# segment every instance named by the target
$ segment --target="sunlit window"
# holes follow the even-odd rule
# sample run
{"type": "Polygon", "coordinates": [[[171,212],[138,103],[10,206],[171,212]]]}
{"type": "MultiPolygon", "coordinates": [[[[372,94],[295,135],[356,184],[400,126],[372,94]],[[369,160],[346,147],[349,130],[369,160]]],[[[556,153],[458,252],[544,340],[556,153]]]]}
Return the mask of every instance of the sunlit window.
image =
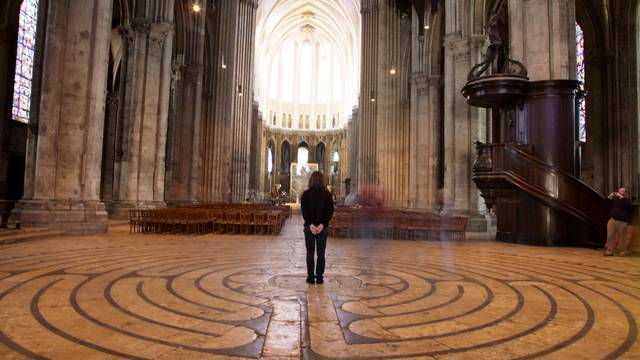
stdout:
{"type": "Polygon", "coordinates": [[[281,83],[283,99],[284,101],[293,102],[294,71],[293,71],[295,64],[295,48],[292,46],[287,46],[281,53],[281,60],[283,64],[282,85],[281,83]]]}
{"type": "MultiPolygon", "coordinates": [[[[582,82],[581,90],[585,90],[585,68],[584,45],[584,34],[582,29],[576,21],[576,36],[577,62],[577,80],[582,82]]],[[[586,141],[586,99],[582,98],[579,104],[578,108],[579,112],[578,116],[579,134],[579,140],[586,141]]]]}
{"type": "Polygon", "coordinates": [[[308,42],[304,42],[302,46],[301,52],[300,75],[300,82],[299,86],[300,92],[300,103],[304,104],[308,104],[311,102],[312,74],[313,65],[312,63],[313,53],[311,44],[308,42]]]}
{"type": "Polygon", "coordinates": [[[306,147],[302,146],[298,148],[298,152],[297,163],[299,166],[304,165],[306,165],[308,162],[308,150],[306,147]]]}
{"type": "Polygon", "coordinates": [[[269,88],[270,98],[273,99],[278,99],[278,87],[279,63],[278,59],[275,59],[272,64],[270,76],[269,81],[269,88]]]}
{"type": "Polygon", "coordinates": [[[342,76],[342,72],[340,67],[340,63],[337,61],[333,61],[333,102],[339,102],[342,98],[342,93],[343,89],[347,84],[343,81],[342,76]]]}
{"type": "Polygon", "coordinates": [[[35,47],[37,24],[38,0],[24,0],[20,8],[16,63],[12,109],[12,118],[23,123],[29,123],[31,117],[30,110],[32,89],[33,69],[35,47]]]}
{"type": "Polygon", "coordinates": [[[329,55],[326,47],[322,46],[320,49],[319,63],[318,76],[318,103],[323,104],[329,102],[330,68],[329,55]]]}
{"type": "Polygon", "coordinates": [[[270,175],[273,171],[273,151],[271,147],[269,147],[267,157],[268,157],[267,162],[268,160],[267,166],[267,170],[270,175]]]}

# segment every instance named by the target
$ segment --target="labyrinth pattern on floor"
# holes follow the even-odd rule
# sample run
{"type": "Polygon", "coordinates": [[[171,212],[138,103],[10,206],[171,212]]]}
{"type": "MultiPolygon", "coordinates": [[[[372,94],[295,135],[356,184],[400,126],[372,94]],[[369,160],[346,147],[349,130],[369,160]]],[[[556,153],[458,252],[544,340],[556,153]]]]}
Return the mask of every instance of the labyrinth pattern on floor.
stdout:
{"type": "Polygon", "coordinates": [[[124,228],[116,228],[105,236],[69,237],[0,247],[0,359],[299,359],[640,359],[638,324],[640,317],[640,257],[602,257],[600,252],[588,249],[540,248],[468,240],[463,242],[328,239],[326,284],[305,284],[304,244],[299,219],[293,218],[278,237],[214,235],[186,237],[128,234],[124,228]]]}

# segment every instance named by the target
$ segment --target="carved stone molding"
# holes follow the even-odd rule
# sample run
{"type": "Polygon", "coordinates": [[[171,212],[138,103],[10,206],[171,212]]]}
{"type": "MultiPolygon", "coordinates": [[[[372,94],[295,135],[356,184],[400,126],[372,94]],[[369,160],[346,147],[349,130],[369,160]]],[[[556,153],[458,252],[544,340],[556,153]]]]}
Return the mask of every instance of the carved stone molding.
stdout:
{"type": "Polygon", "coordinates": [[[428,81],[428,77],[423,73],[414,73],[410,75],[410,80],[412,84],[416,89],[418,96],[420,96],[427,95],[429,91],[428,81]]]}
{"type": "Polygon", "coordinates": [[[123,25],[118,27],[118,33],[122,36],[123,40],[125,40],[128,42],[133,42],[135,39],[135,33],[131,26],[129,25],[123,25]]]}
{"type": "Polygon", "coordinates": [[[459,63],[470,62],[471,57],[470,55],[471,47],[471,43],[470,38],[465,37],[465,39],[457,34],[454,36],[446,35],[444,41],[444,47],[450,51],[448,51],[452,58],[455,63],[459,63]]]}
{"type": "Polygon", "coordinates": [[[428,76],[428,82],[429,86],[434,87],[439,87],[443,86],[443,77],[440,75],[430,75],[432,76],[428,76]]]}
{"type": "Polygon", "coordinates": [[[150,29],[149,35],[151,42],[151,46],[157,48],[161,48],[163,45],[167,37],[174,33],[174,28],[173,24],[168,23],[164,22],[165,23],[155,23],[151,24],[150,29]]]}
{"type": "Polygon", "coordinates": [[[138,18],[139,19],[133,19],[131,22],[130,26],[133,31],[137,33],[144,34],[148,34],[150,30],[151,26],[151,25],[150,21],[146,19],[142,19],[138,18]]]}

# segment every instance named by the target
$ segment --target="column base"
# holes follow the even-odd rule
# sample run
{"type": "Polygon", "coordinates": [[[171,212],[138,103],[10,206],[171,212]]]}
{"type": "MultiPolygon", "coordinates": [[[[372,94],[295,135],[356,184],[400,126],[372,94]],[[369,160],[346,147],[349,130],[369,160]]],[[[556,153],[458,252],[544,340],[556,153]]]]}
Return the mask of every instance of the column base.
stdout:
{"type": "Polygon", "coordinates": [[[10,222],[19,222],[22,227],[44,227],[56,230],[63,230],[69,234],[93,234],[106,233],[108,217],[103,203],[99,201],[59,200],[43,200],[36,199],[32,200],[22,200],[17,203],[11,214],[10,222]]]}
{"type": "Polygon", "coordinates": [[[6,200],[0,199],[0,228],[6,228],[7,226],[8,220],[12,210],[14,208],[16,201],[14,200],[6,200]]]}
{"type": "Polygon", "coordinates": [[[129,210],[140,209],[149,209],[166,208],[167,204],[162,201],[141,201],[137,202],[121,201],[114,201],[106,204],[107,209],[110,217],[114,219],[129,219],[129,210]]]}

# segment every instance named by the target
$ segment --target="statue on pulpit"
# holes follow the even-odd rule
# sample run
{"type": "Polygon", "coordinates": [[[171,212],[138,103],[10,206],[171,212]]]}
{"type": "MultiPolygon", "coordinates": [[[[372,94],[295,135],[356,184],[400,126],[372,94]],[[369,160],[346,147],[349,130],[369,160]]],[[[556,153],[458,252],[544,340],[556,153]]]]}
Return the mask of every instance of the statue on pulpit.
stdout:
{"type": "Polygon", "coordinates": [[[527,76],[527,71],[523,64],[518,61],[509,58],[508,49],[508,41],[505,41],[500,30],[500,15],[507,3],[507,0],[499,0],[494,6],[488,23],[486,27],[490,43],[487,49],[487,52],[483,61],[472,68],[468,75],[468,80],[472,80],[481,77],[491,66],[492,74],[511,74],[527,76]]]}

